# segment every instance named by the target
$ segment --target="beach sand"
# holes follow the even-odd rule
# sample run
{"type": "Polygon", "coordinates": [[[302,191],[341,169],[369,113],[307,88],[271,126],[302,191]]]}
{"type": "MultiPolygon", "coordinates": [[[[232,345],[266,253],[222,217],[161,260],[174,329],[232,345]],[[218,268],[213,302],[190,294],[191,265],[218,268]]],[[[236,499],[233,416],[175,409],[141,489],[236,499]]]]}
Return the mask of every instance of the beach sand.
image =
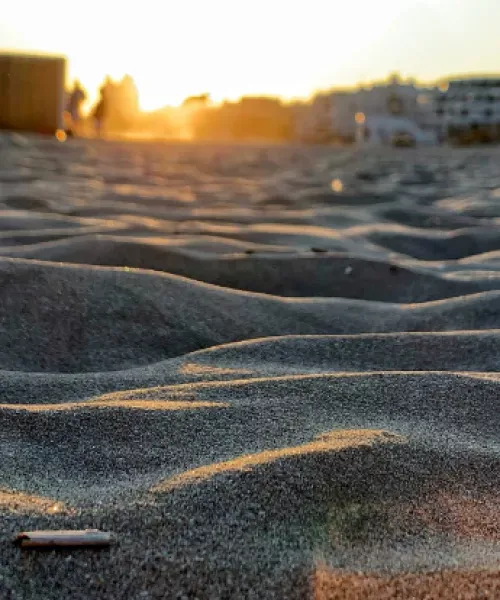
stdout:
{"type": "Polygon", "coordinates": [[[366,150],[285,146],[199,145],[72,140],[68,142],[6,135],[0,138],[0,593],[5,600],[220,598],[392,599],[397,598],[500,598],[500,176],[499,149],[366,150]],[[10,543],[20,530],[97,528],[114,532],[118,542],[109,549],[27,553],[10,543]]]}

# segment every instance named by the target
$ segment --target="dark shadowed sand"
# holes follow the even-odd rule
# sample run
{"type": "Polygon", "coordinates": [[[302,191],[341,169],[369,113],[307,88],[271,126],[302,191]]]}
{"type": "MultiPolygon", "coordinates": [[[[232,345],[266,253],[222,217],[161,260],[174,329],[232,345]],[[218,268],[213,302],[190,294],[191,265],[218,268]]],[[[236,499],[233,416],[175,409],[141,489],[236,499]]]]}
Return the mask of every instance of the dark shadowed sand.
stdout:
{"type": "Polygon", "coordinates": [[[500,598],[500,150],[357,151],[352,149],[245,146],[200,146],[73,141],[64,143],[6,135],[0,142],[0,597],[7,600],[215,598],[438,599],[500,598]],[[107,551],[24,553],[10,543],[17,532],[37,528],[99,528],[115,532],[119,543],[107,551]]]}

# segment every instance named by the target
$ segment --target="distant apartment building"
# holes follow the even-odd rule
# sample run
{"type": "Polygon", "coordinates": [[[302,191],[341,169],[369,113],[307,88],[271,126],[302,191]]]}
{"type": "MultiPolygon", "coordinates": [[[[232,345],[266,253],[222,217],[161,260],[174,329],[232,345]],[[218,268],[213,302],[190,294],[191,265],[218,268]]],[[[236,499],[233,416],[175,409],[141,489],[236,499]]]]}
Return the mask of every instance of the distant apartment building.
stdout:
{"type": "Polygon", "coordinates": [[[333,136],[332,109],[332,94],[317,94],[310,103],[303,104],[295,109],[295,136],[300,140],[306,142],[313,142],[324,143],[332,140],[333,136]]]}
{"type": "Polygon", "coordinates": [[[356,115],[362,115],[362,121],[366,137],[384,137],[383,131],[389,135],[397,129],[411,130],[412,136],[418,131],[424,139],[426,133],[433,136],[439,131],[440,118],[435,109],[434,97],[436,93],[435,88],[424,88],[416,86],[413,82],[403,82],[397,77],[393,77],[388,81],[366,87],[362,86],[349,90],[338,90],[319,95],[314,99],[307,117],[303,118],[300,130],[301,139],[315,138],[319,141],[337,140],[349,142],[355,140],[361,120],[356,121],[356,115]]]}
{"type": "Polygon", "coordinates": [[[457,78],[449,80],[435,97],[434,107],[435,113],[441,124],[443,132],[452,140],[467,142],[482,141],[500,141],[500,76],[487,76],[489,77],[457,78]]]}
{"type": "Polygon", "coordinates": [[[201,107],[193,117],[191,121],[192,137],[203,139],[224,139],[247,140],[271,139],[276,140],[288,140],[292,138],[294,133],[294,108],[284,105],[279,99],[270,97],[244,97],[236,102],[225,102],[219,106],[213,106],[201,107]]]}

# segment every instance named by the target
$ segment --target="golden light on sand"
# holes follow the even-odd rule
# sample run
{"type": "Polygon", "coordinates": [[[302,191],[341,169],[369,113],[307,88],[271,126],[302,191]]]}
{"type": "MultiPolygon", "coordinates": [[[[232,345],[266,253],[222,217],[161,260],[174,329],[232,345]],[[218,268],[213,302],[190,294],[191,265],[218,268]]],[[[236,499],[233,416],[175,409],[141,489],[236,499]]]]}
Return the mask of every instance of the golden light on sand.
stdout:
{"type": "Polygon", "coordinates": [[[324,564],[318,564],[311,579],[312,587],[312,597],[316,600],[339,600],[343,598],[359,600],[368,598],[372,600],[388,600],[396,598],[498,598],[499,578],[498,573],[493,569],[450,569],[419,573],[374,574],[352,573],[338,569],[332,569],[324,564]]]}
{"type": "Polygon", "coordinates": [[[50,498],[26,493],[15,490],[7,489],[0,489],[0,510],[4,512],[17,513],[59,514],[72,512],[64,503],[50,498]]]}
{"type": "Polygon", "coordinates": [[[221,473],[249,471],[258,466],[272,463],[278,460],[311,454],[318,454],[381,444],[406,444],[406,437],[382,430],[360,429],[358,430],[341,430],[328,432],[318,436],[311,442],[301,445],[267,450],[259,453],[243,455],[232,460],[206,465],[181,473],[161,482],[152,488],[153,493],[163,493],[180,486],[199,483],[221,473]]]}
{"type": "Polygon", "coordinates": [[[193,410],[203,408],[226,408],[230,406],[226,403],[221,402],[199,401],[168,401],[135,399],[120,399],[117,395],[117,399],[112,399],[112,393],[110,395],[99,400],[95,400],[82,402],[72,402],[56,404],[0,404],[0,410],[8,410],[29,412],[34,413],[57,412],[91,409],[120,409],[154,411],[174,411],[193,410]]]}
{"type": "Polygon", "coordinates": [[[203,365],[189,362],[185,364],[179,369],[179,373],[183,375],[204,376],[240,375],[250,375],[254,372],[248,369],[237,369],[217,367],[208,365],[203,365]]]}

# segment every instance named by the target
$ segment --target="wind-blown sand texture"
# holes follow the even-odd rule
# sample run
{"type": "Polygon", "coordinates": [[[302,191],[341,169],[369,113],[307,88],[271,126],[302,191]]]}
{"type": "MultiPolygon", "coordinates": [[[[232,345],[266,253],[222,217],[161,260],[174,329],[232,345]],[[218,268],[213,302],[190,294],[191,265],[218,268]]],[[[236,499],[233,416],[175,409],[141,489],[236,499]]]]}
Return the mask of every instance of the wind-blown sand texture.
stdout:
{"type": "Polygon", "coordinates": [[[311,598],[318,600],[338,598],[500,598],[500,438],[500,150],[357,151],[352,149],[126,143],[72,140],[68,143],[6,135],[0,139],[0,598],[13,599],[311,598]],[[120,543],[106,551],[23,553],[9,542],[18,531],[48,528],[98,528],[115,532],[120,543]]]}

